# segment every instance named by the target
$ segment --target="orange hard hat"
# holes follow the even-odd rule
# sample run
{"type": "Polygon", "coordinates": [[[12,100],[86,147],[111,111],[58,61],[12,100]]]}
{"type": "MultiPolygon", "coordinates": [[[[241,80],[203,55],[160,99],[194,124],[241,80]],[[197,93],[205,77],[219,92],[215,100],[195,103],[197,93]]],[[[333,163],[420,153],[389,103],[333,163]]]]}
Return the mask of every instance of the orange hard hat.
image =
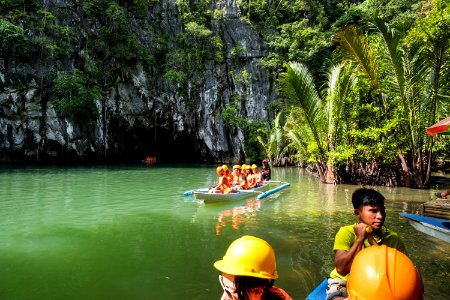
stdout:
{"type": "Polygon", "coordinates": [[[423,284],[419,273],[409,258],[401,252],[393,248],[384,245],[380,246],[371,246],[360,251],[355,257],[351,267],[350,276],[347,282],[347,290],[350,300],[373,300],[377,299],[390,300],[398,300],[402,299],[415,300],[419,300],[423,299],[423,284]]]}

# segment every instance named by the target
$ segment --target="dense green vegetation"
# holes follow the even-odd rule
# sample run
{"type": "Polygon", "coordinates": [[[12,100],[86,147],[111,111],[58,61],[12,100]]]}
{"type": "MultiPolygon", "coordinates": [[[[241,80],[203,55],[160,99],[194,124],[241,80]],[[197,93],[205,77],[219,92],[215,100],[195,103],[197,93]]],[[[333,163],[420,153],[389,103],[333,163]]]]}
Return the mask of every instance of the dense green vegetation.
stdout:
{"type": "Polygon", "coordinates": [[[448,155],[449,139],[434,139],[426,135],[426,127],[449,115],[450,37],[450,6],[445,1],[434,1],[432,6],[425,7],[417,21],[398,20],[387,23],[385,18],[381,18],[371,10],[367,11],[357,25],[348,24],[333,35],[337,48],[327,69],[327,78],[322,89],[313,78],[312,72],[303,63],[293,62],[286,64],[286,70],[280,83],[280,91],[287,104],[284,112],[289,115],[285,131],[286,137],[295,136],[297,155],[300,159],[308,159],[315,167],[323,182],[357,182],[368,184],[402,185],[423,188],[429,185],[433,149],[436,141],[447,146],[444,155],[448,155]],[[412,26],[404,26],[406,22],[412,26]]]}
{"type": "Polygon", "coordinates": [[[240,64],[245,49],[237,43],[227,53],[219,23],[228,19],[225,8],[215,8],[209,0],[177,0],[178,19],[173,21],[179,30],[174,37],[156,26],[165,26],[158,0],[95,0],[65,1],[70,9],[58,8],[52,12],[46,10],[38,0],[0,0],[0,49],[7,70],[9,59],[38,60],[52,72],[47,87],[42,76],[40,88],[52,91],[51,100],[60,116],[69,118],[75,122],[93,124],[98,115],[95,102],[101,94],[130,79],[132,70],[137,62],[165,79],[168,87],[190,107],[195,107],[199,90],[205,79],[206,66],[210,63],[227,65],[230,99],[222,99],[220,92],[215,117],[223,120],[227,131],[234,132],[239,128],[244,133],[246,153],[252,161],[268,156],[276,166],[287,157],[316,171],[323,182],[345,182],[426,187],[429,183],[431,164],[449,157],[450,141],[442,137],[432,138],[425,135],[426,127],[449,115],[450,63],[449,59],[450,9],[448,0],[283,0],[277,1],[257,0],[236,2],[243,20],[262,36],[270,51],[260,62],[260,67],[270,71],[278,81],[280,101],[275,100],[267,107],[276,116],[273,120],[251,121],[246,119],[245,105],[248,98],[248,88],[253,75],[240,64]]]}
{"type": "Polygon", "coordinates": [[[54,88],[52,100],[58,113],[63,116],[75,122],[79,122],[80,125],[87,125],[89,129],[94,126],[99,114],[99,112],[94,102],[100,98],[100,88],[96,85],[90,86],[87,78],[82,72],[76,69],[74,69],[69,72],[63,72],[54,78],[54,88]]]}

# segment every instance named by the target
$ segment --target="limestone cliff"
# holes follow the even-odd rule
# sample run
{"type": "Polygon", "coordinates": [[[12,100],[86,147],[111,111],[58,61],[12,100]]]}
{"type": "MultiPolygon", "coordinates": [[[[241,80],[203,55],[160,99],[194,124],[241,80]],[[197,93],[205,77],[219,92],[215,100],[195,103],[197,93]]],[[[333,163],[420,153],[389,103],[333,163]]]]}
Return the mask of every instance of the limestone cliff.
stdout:
{"type": "Polygon", "coordinates": [[[166,54],[181,47],[181,33],[193,46],[204,41],[192,38],[181,17],[182,11],[175,0],[164,0],[139,7],[133,6],[133,1],[117,1],[114,7],[125,19],[126,32],[110,19],[112,10],[107,1],[44,0],[22,9],[35,17],[14,23],[24,29],[24,33],[33,44],[27,51],[16,51],[14,55],[7,55],[4,47],[0,59],[0,152],[2,161],[96,161],[138,161],[148,154],[164,161],[205,161],[212,162],[245,160],[244,133],[240,127],[224,123],[222,114],[227,107],[234,104],[236,116],[251,120],[262,120],[272,116],[265,106],[276,99],[274,88],[274,75],[259,66],[260,59],[268,54],[268,50],[260,34],[242,18],[238,4],[231,0],[208,3],[211,15],[220,12],[220,16],[208,19],[208,29],[221,40],[219,50],[205,42],[204,48],[206,55],[184,80],[175,82],[166,76],[168,70],[175,70],[183,63],[166,54]],[[58,73],[74,68],[84,70],[101,88],[101,97],[96,100],[99,115],[92,127],[58,114],[52,99],[53,79],[58,73]],[[111,36],[123,34],[141,48],[133,46],[127,55],[118,55],[121,44],[106,44],[101,37],[108,29],[111,36]],[[37,41],[54,37],[55,42],[39,47],[37,41]],[[218,50],[222,54],[221,60],[213,57],[218,50]],[[246,74],[245,80],[239,79],[238,74],[246,74]],[[61,35],[69,30],[71,35],[61,35]],[[50,28],[58,33],[52,35],[50,28]],[[55,48],[64,54],[56,53],[55,48]]]}

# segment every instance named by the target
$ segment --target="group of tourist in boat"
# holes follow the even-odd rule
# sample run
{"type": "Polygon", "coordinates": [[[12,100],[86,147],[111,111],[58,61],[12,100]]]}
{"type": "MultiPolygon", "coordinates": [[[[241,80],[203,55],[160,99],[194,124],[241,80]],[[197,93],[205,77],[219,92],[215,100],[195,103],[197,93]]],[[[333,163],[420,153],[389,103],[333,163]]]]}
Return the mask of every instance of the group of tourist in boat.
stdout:
{"type": "Polygon", "coordinates": [[[227,165],[218,166],[216,170],[217,174],[219,177],[215,184],[209,188],[209,193],[221,193],[226,194],[243,190],[253,189],[264,184],[271,179],[271,171],[268,162],[265,158],[262,163],[262,171],[259,170],[256,164],[249,165],[245,164],[241,165],[234,165],[232,173],[229,169],[227,165]]]}
{"type": "MultiPolygon", "coordinates": [[[[385,198],[378,192],[372,189],[361,188],[355,191],[352,196],[352,202],[357,219],[356,223],[341,227],[335,237],[333,250],[335,251],[334,269],[329,276],[326,289],[320,299],[333,300],[343,299],[348,300],[370,300],[387,299],[398,300],[402,299],[415,300],[423,300],[424,293],[422,280],[419,272],[406,254],[405,246],[397,233],[385,227],[384,223],[386,215],[384,203],[385,198]]],[[[219,281],[224,293],[220,300],[263,300],[267,299],[292,300],[286,291],[274,285],[277,278],[275,251],[268,242],[257,237],[251,236],[244,236],[231,243],[222,259],[217,260],[213,266],[220,272],[219,281]]]]}

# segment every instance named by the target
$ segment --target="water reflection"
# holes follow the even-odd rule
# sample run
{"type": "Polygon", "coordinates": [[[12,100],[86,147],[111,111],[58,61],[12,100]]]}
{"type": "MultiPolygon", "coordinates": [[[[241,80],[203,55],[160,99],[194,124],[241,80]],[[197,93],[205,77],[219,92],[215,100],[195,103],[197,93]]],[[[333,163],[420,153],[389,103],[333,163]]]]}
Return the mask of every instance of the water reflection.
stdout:
{"type": "Polygon", "coordinates": [[[255,217],[257,212],[261,206],[262,201],[255,199],[249,199],[245,201],[245,205],[237,206],[221,211],[218,216],[216,222],[216,234],[217,236],[221,235],[226,226],[230,226],[233,230],[238,230],[243,222],[247,222],[249,218],[250,219],[255,217]]]}
{"type": "MultiPolygon", "coordinates": [[[[210,186],[216,179],[215,169],[208,166],[163,166],[157,163],[148,168],[141,165],[134,167],[51,169],[0,170],[0,267],[5,275],[0,277],[0,299],[162,299],[218,299],[222,293],[212,264],[235,239],[245,234],[258,236],[271,242],[277,253],[277,268],[280,274],[277,284],[286,289],[294,299],[303,299],[332,270],[334,257],[332,248],[338,227],[356,222],[350,196],[358,186],[346,185],[325,185],[303,170],[295,168],[272,168],[273,179],[291,182],[291,186],[260,201],[253,196],[245,200],[212,204],[204,204],[182,194],[187,190],[210,186]]],[[[434,191],[450,188],[450,181],[430,190],[376,187],[386,198],[387,226],[401,235],[405,242],[410,257],[417,265],[423,277],[427,299],[446,299],[450,293],[450,245],[416,230],[398,213],[403,212],[414,213],[421,204],[432,199],[434,191]]]]}

